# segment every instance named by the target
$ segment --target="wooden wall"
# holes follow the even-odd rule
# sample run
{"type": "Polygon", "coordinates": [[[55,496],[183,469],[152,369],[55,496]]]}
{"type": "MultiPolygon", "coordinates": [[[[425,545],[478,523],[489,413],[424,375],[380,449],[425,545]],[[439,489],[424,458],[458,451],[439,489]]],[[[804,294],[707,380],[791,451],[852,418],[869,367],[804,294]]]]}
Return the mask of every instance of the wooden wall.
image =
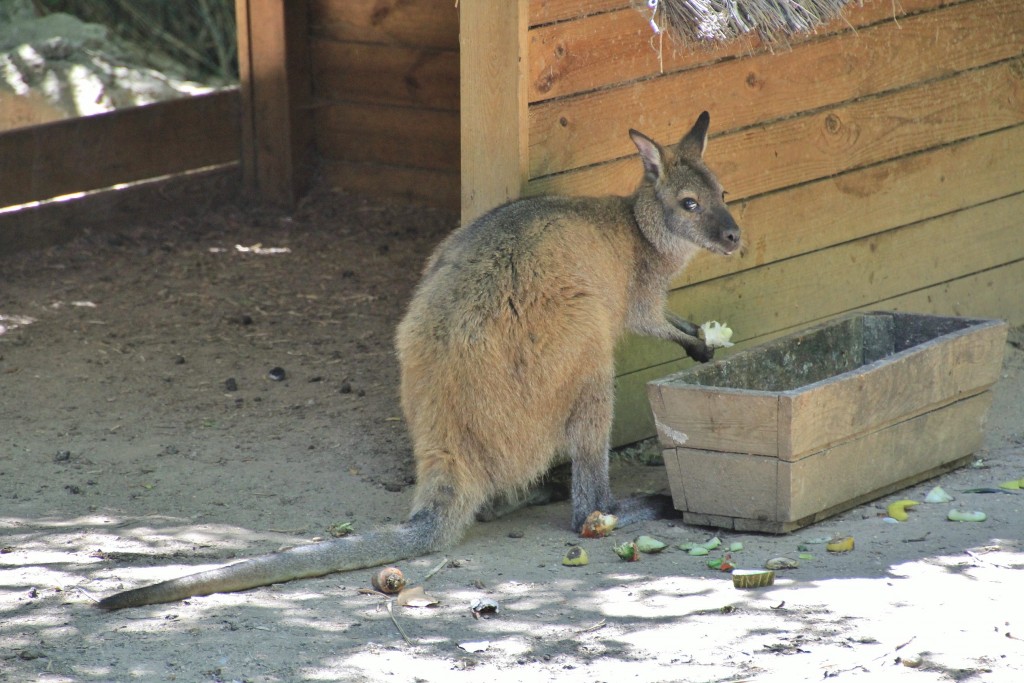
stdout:
{"type": "Polygon", "coordinates": [[[458,206],[459,186],[459,15],[452,0],[309,0],[311,74],[314,103],[314,135],[324,174],[333,185],[353,191],[386,196],[400,196],[451,208],[458,206]]]}
{"type": "MultiPolygon", "coordinates": [[[[626,131],[633,126],[666,143],[682,136],[702,109],[711,111],[712,134],[706,159],[726,186],[734,213],[744,230],[748,249],[742,257],[701,256],[676,284],[669,306],[690,320],[727,320],[742,347],[844,312],[861,309],[889,309],[1004,318],[1024,324],[1024,3],[1014,0],[872,0],[852,5],[843,20],[773,51],[759,44],[734,43],[714,51],[679,50],[666,38],[659,55],[647,19],[626,0],[512,0],[520,12],[503,11],[504,30],[514,37],[488,61],[486,45],[475,44],[474,63],[489,63],[490,72],[463,68],[463,146],[488,146],[487,163],[463,154],[463,215],[470,218],[510,195],[508,177],[519,177],[519,193],[626,194],[640,178],[640,166],[626,131]],[[474,80],[498,77],[525,94],[500,109],[472,98],[474,80]]],[[[676,347],[663,342],[631,338],[620,350],[616,444],[654,433],[643,389],[645,382],[685,366],[676,347]]],[[[472,3],[462,3],[463,24],[472,19],[472,3]]]]}
{"type": "MultiPolygon", "coordinates": [[[[463,0],[457,10],[451,0],[308,0],[315,141],[328,181],[353,191],[408,197],[450,207],[461,203],[464,221],[511,197],[541,193],[596,194],[631,192],[641,171],[626,130],[633,126],[664,142],[676,140],[705,108],[713,118],[708,160],[723,181],[748,245],[744,256],[728,258],[701,256],[676,283],[669,305],[691,320],[724,319],[744,346],[851,310],[880,308],[999,317],[1024,324],[1024,103],[1024,4],[1016,0],[872,0],[852,4],[844,19],[780,48],[742,40],[714,50],[690,50],[653,37],[647,17],[628,0],[463,0]]],[[[646,381],[686,366],[674,345],[631,338],[620,349],[616,444],[653,434],[643,387],[646,381]]]]}

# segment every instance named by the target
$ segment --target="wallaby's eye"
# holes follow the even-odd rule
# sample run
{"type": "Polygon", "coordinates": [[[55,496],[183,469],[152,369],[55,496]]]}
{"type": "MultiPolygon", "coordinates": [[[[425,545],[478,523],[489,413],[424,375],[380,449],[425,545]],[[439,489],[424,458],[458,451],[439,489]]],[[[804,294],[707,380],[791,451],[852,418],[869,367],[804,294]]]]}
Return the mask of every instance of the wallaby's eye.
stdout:
{"type": "Polygon", "coordinates": [[[700,207],[699,203],[695,199],[687,197],[681,201],[681,205],[686,211],[691,212],[697,211],[700,207]]]}

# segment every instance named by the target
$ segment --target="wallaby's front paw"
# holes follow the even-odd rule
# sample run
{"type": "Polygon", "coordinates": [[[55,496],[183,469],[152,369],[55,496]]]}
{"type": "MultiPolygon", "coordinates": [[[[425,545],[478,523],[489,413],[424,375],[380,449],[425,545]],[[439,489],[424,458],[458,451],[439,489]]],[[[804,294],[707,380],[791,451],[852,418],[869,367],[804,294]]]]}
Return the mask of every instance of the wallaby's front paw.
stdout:
{"type": "Polygon", "coordinates": [[[698,362],[706,363],[712,360],[714,355],[714,347],[710,347],[702,340],[698,339],[697,342],[690,347],[686,348],[687,354],[693,359],[698,362]]]}

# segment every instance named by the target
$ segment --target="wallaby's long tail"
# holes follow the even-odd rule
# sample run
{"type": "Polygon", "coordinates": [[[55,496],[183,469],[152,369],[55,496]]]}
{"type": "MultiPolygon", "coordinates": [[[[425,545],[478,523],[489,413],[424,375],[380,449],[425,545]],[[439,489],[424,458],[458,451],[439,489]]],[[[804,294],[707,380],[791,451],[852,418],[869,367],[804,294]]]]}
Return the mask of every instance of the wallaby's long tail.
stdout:
{"type": "Polygon", "coordinates": [[[278,552],[255,557],[238,563],[114,594],[101,600],[97,606],[107,610],[178,601],[189,597],[244,590],[256,587],[343,571],[365,568],[425,554],[442,548],[458,540],[444,533],[434,512],[425,510],[413,516],[408,522],[392,527],[364,534],[295,547],[278,552]]]}

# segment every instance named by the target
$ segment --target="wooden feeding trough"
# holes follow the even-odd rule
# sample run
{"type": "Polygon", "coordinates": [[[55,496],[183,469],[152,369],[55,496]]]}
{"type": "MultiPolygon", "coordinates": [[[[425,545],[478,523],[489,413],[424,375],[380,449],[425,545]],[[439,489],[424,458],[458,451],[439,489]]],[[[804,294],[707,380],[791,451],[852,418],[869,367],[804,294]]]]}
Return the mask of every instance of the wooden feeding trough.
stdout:
{"type": "Polygon", "coordinates": [[[649,383],[648,390],[675,503],[687,523],[775,533],[788,532],[880,496],[965,464],[982,442],[984,421],[992,399],[989,389],[998,377],[1008,325],[1001,321],[900,313],[857,313],[761,345],[720,361],[696,367],[649,383]]]}

